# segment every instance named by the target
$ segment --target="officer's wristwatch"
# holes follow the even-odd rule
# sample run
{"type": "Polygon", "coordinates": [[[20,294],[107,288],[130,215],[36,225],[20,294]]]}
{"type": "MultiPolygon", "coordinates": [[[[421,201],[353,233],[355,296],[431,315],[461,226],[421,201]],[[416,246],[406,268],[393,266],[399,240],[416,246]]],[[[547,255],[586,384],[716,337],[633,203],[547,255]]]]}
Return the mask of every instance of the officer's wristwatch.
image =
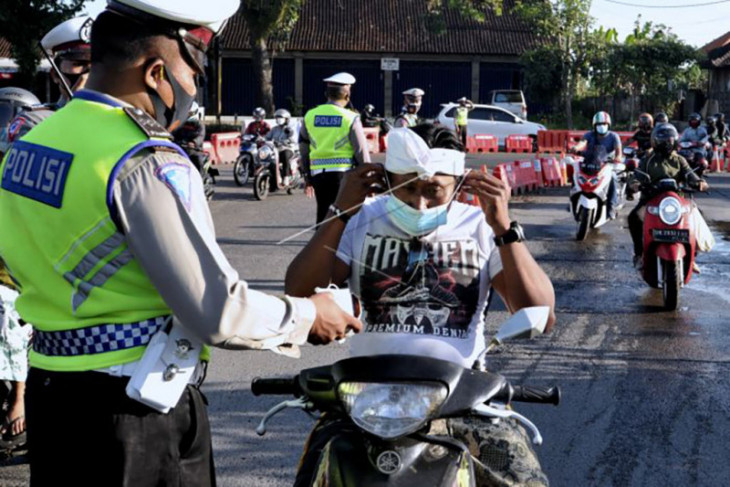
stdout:
{"type": "Polygon", "coordinates": [[[495,244],[499,247],[505,245],[518,242],[522,242],[526,240],[523,228],[518,222],[512,221],[510,225],[510,229],[505,233],[503,235],[494,237],[495,244]]]}

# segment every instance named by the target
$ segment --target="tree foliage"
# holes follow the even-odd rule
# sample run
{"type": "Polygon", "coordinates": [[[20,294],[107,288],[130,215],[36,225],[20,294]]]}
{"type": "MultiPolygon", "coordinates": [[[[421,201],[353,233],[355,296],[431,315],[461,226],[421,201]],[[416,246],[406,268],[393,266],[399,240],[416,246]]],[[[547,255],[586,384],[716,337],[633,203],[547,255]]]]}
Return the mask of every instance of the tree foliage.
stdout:
{"type": "Polygon", "coordinates": [[[39,47],[39,42],[46,33],[58,24],[72,17],[82,9],[85,0],[0,0],[0,33],[12,46],[12,55],[19,67],[18,80],[21,86],[31,88],[38,64],[42,54],[39,47]]]}

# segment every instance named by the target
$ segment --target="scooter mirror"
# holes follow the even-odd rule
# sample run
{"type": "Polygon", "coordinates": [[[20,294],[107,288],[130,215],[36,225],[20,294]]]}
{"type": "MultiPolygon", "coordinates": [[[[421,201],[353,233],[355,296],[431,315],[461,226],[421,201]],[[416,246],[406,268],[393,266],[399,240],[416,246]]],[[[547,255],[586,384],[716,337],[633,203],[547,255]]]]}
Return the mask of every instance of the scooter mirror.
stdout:
{"type": "Polygon", "coordinates": [[[537,306],[535,307],[523,308],[516,313],[499,328],[493,340],[500,344],[506,340],[520,338],[531,338],[544,332],[550,313],[550,308],[547,306],[537,306]]]}
{"type": "Polygon", "coordinates": [[[623,154],[627,156],[633,156],[634,152],[634,149],[630,147],[625,147],[623,150],[623,154]]]}

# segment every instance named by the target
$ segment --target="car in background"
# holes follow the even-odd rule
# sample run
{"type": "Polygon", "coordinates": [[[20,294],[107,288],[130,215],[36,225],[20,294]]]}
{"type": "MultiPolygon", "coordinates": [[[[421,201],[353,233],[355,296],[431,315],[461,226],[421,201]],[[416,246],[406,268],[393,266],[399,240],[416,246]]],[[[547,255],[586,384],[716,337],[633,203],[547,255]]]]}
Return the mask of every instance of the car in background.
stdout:
{"type": "MultiPolygon", "coordinates": [[[[498,140],[499,146],[504,146],[506,137],[510,135],[527,135],[533,138],[533,146],[536,146],[537,134],[538,130],[547,130],[544,125],[526,121],[506,110],[496,106],[479,104],[475,104],[473,109],[469,113],[467,129],[467,134],[471,136],[482,134],[494,135],[498,140]]],[[[454,119],[455,111],[458,106],[455,102],[442,105],[441,111],[436,119],[438,123],[451,129],[455,129],[454,119]]]]}
{"type": "Polygon", "coordinates": [[[487,100],[484,100],[487,104],[503,108],[524,120],[527,120],[527,106],[523,92],[520,90],[493,90],[488,93],[487,100]]]}

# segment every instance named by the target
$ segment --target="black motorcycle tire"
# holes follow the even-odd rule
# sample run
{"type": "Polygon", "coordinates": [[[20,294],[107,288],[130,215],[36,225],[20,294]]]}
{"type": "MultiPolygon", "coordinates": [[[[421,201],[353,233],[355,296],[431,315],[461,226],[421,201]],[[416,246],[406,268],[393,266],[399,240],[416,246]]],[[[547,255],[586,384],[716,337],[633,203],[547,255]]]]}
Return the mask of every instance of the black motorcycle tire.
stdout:
{"type": "Polygon", "coordinates": [[[592,211],[583,207],[579,209],[578,222],[579,223],[576,238],[577,241],[582,241],[586,238],[588,231],[590,228],[591,217],[592,211]]]}
{"type": "Polygon", "coordinates": [[[663,275],[664,276],[662,290],[663,294],[664,308],[668,311],[674,311],[678,308],[679,293],[682,285],[681,272],[681,262],[673,261],[675,262],[665,261],[661,264],[664,266],[663,275]]]}
{"type": "Polygon", "coordinates": [[[215,185],[215,181],[214,177],[206,173],[203,177],[203,181],[205,196],[208,201],[212,200],[213,196],[215,192],[214,185],[215,185]]]}
{"type": "Polygon", "coordinates": [[[235,183],[239,186],[243,186],[247,183],[249,179],[250,163],[250,156],[244,155],[240,155],[234,164],[233,168],[233,172],[235,183]]]}
{"type": "Polygon", "coordinates": [[[268,196],[270,188],[269,175],[267,171],[262,171],[257,174],[254,178],[253,183],[253,190],[255,198],[260,201],[265,199],[268,196]]]}

